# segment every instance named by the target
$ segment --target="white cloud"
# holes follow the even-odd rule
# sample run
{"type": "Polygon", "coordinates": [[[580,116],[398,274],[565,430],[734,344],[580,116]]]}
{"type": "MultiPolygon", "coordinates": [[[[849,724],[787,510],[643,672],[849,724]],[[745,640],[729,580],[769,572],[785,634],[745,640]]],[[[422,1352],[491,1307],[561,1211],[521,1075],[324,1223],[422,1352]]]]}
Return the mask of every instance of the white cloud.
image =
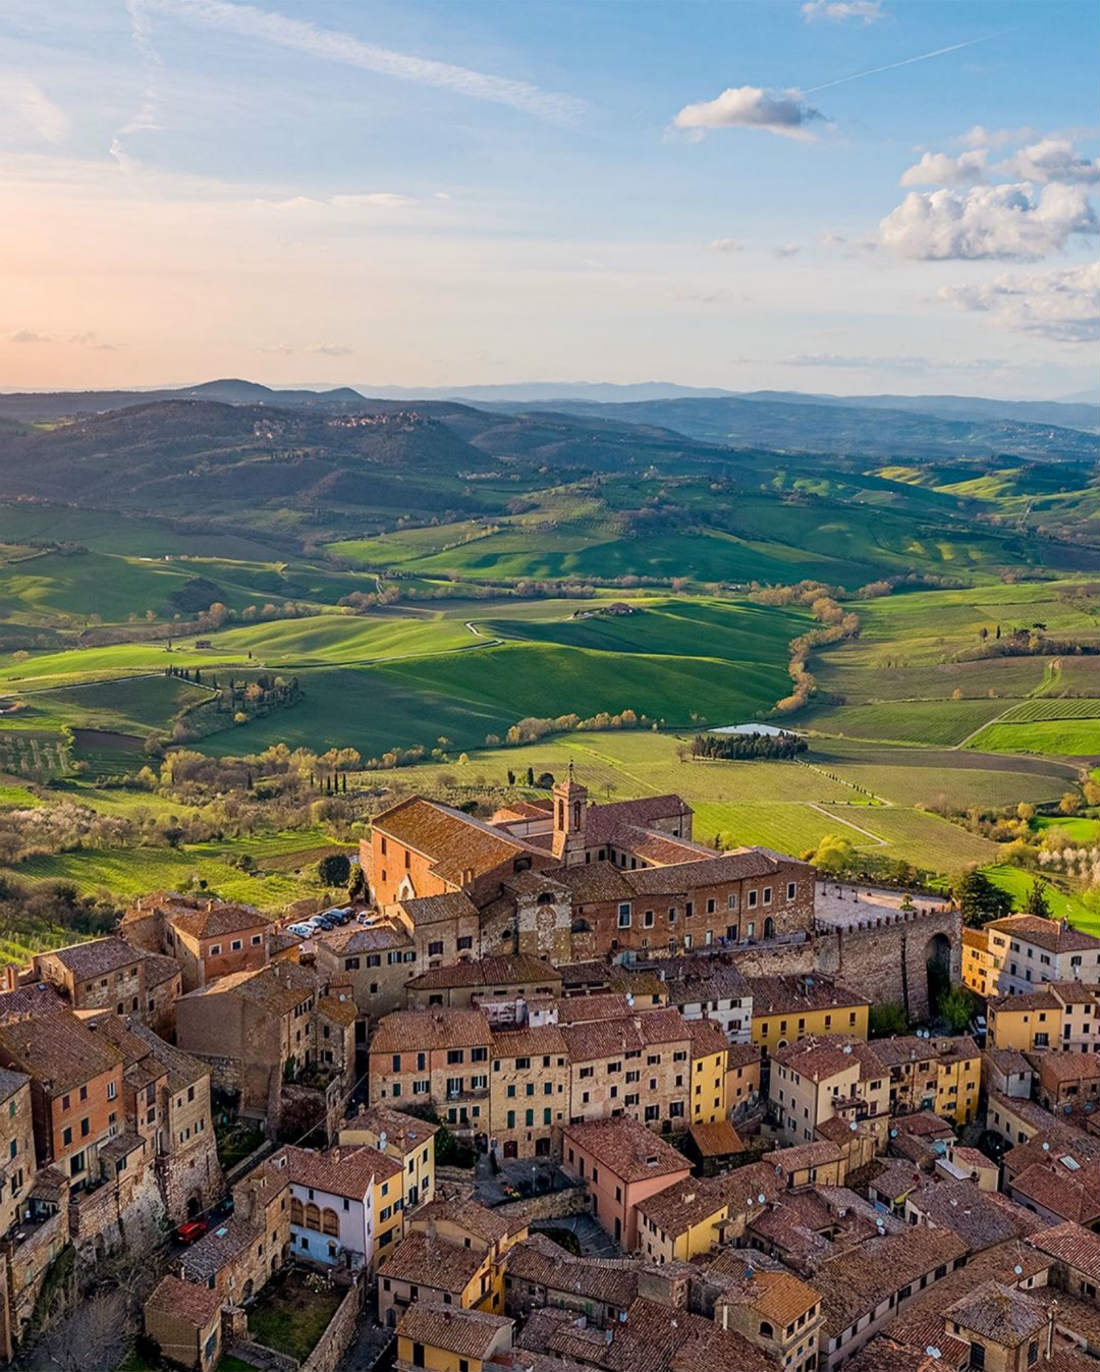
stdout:
{"type": "Polygon", "coordinates": [[[45,344],[53,341],[51,337],[31,329],[20,329],[9,336],[9,342],[20,344],[45,344]]]}
{"type": "Polygon", "coordinates": [[[350,210],[391,210],[409,207],[417,203],[417,198],[394,192],[340,193],[325,197],[316,197],[303,195],[293,196],[282,199],[260,199],[253,203],[265,209],[294,212],[331,209],[350,210]]]}
{"type": "Polygon", "coordinates": [[[1004,327],[1067,342],[1089,342],[1100,338],[1100,264],[1093,262],[1085,265],[1042,273],[1007,273],[979,285],[941,288],[940,297],[966,310],[987,312],[1004,327]]]}
{"type": "Polygon", "coordinates": [[[1028,125],[1013,129],[1005,128],[990,130],[979,124],[975,124],[955,141],[963,147],[974,148],[995,148],[1022,141],[1035,136],[1035,130],[1028,125]]]}
{"type": "Polygon", "coordinates": [[[802,18],[807,22],[823,19],[839,22],[857,20],[865,24],[871,24],[883,17],[881,0],[806,0],[801,9],[802,18]]]}
{"type": "Polygon", "coordinates": [[[738,252],[743,250],[743,245],[732,238],[725,237],[712,240],[708,246],[713,251],[723,253],[738,252]]]}
{"type": "Polygon", "coordinates": [[[1073,234],[1097,232],[1097,216],[1082,188],[1051,184],[1036,196],[1029,185],[1005,185],[972,188],[964,192],[943,189],[925,193],[913,192],[879,224],[882,244],[903,256],[926,260],[966,259],[1036,260],[1064,247],[1073,234]]]}
{"type": "Polygon", "coordinates": [[[685,106],[677,114],[674,121],[677,127],[693,130],[726,127],[759,128],[782,136],[799,139],[812,139],[814,135],[807,125],[824,119],[822,113],[805,102],[798,90],[778,91],[749,86],[727,89],[714,99],[685,106]]]}
{"type": "Polygon", "coordinates": [[[585,109],[584,102],[572,97],[545,91],[534,85],[396,51],[360,40],[352,35],[249,5],[228,3],[224,0],[147,0],[150,7],[194,23],[284,47],[314,57],[504,105],[551,120],[564,121],[575,118],[585,109]]]}
{"type": "Polygon", "coordinates": [[[800,252],[800,245],[792,243],[784,243],[773,248],[773,255],[778,258],[783,259],[792,257],[796,255],[800,252]]]}
{"type": "Polygon", "coordinates": [[[1007,160],[999,170],[1021,179],[1047,184],[1055,182],[1090,184],[1100,182],[1100,159],[1089,159],[1078,155],[1071,138],[1060,136],[1048,136],[1031,145],[1021,148],[1007,160]]]}
{"type": "Polygon", "coordinates": [[[941,186],[970,184],[984,179],[988,150],[983,148],[964,152],[956,157],[943,153],[924,152],[919,162],[907,169],[900,178],[899,184],[904,187],[927,185],[941,186]]]}
{"type": "Polygon", "coordinates": [[[13,71],[0,72],[0,132],[8,125],[11,132],[53,144],[61,143],[68,131],[69,123],[66,115],[56,103],[51,100],[37,83],[24,74],[13,71]]]}
{"type": "Polygon", "coordinates": [[[342,357],[351,355],[354,351],[351,347],[327,342],[321,342],[307,347],[305,351],[311,354],[332,357],[342,357]]]}

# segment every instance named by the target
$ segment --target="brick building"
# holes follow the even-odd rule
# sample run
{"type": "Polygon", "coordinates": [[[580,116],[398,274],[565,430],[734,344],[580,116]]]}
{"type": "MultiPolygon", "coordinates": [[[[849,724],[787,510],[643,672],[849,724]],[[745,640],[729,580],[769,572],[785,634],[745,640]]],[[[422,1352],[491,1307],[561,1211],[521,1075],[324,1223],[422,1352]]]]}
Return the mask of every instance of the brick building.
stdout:
{"type": "Polygon", "coordinates": [[[223,1302],[241,1304],[251,1299],[290,1257],[290,1186],[286,1171],[263,1162],[233,1188],[234,1213],[206,1233],[179,1260],[177,1276],[216,1292],[223,1302]]]}
{"type": "Polygon", "coordinates": [[[568,1124],[563,1132],[563,1170],[586,1185],[592,1200],[592,1214],[618,1245],[630,1250],[638,1247],[638,1208],[647,1198],[686,1179],[690,1174],[690,1161],[681,1153],[633,1119],[615,1118],[568,1124]]]}
{"type": "Polygon", "coordinates": [[[76,1189],[99,1179],[98,1149],[122,1131],[124,1122],[122,1054],[70,1011],[57,1011],[32,1020],[26,1019],[0,1026],[0,1063],[29,1077],[36,1151],[39,1166],[58,1168],[76,1189]]]}
{"type": "Polygon", "coordinates": [[[781,1138],[792,1144],[813,1142],[818,1125],[839,1114],[849,1123],[869,1119],[881,1121],[884,1128],[889,1115],[890,1074],[887,1065],[878,1057],[874,1046],[857,1039],[833,1038],[809,1038],[778,1049],[773,1056],[769,1087],[769,1104],[778,1122],[781,1138]]]}
{"type": "Polygon", "coordinates": [[[213,1124],[210,1067],[165,1041],[144,1025],[108,1013],[89,1021],[97,1034],[120,1053],[124,1063],[122,1097],[127,1128],[147,1141],[168,1218],[177,1225],[207,1209],[221,1196],[224,1186],[213,1124]]]}
{"type": "Polygon", "coordinates": [[[220,977],[261,967],[270,959],[272,926],[255,907],[176,893],[159,893],[139,898],[123,916],[119,930],[124,939],[147,950],[173,956],[179,964],[184,992],[205,986],[220,977]]]}

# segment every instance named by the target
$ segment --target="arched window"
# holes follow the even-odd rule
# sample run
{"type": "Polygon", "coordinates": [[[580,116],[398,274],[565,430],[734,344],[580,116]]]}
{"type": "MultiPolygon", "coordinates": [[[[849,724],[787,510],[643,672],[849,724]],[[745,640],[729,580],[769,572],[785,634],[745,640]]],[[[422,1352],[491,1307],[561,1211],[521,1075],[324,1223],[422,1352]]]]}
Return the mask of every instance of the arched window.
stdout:
{"type": "Polygon", "coordinates": [[[773,1337],[773,1328],[771,1324],[765,1320],[760,1323],[759,1332],[761,1337],[768,1338],[773,1337]]]}
{"type": "Polygon", "coordinates": [[[578,918],[572,921],[571,930],[572,933],[585,933],[590,931],[590,926],[586,919],[578,918]]]}
{"type": "Polygon", "coordinates": [[[565,828],[565,804],[563,800],[559,799],[558,804],[558,815],[557,826],[560,830],[565,828]]]}
{"type": "Polygon", "coordinates": [[[300,1227],[304,1226],[303,1209],[301,1201],[296,1198],[291,1198],[291,1204],[290,1215],[291,1223],[300,1227]]]}
{"type": "Polygon", "coordinates": [[[314,1203],[309,1203],[305,1209],[305,1214],[304,1227],[317,1231],[321,1229],[320,1214],[320,1208],[314,1203]]]}
{"type": "Polygon", "coordinates": [[[552,892],[544,891],[539,893],[536,900],[536,904],[540,906],[545,906],[554,902],[554,897],[552,892]]]}
{"type": "Polygon", "coordinates": [[[765,919],[763,927],[763,939],[770,939],[775,937],[775,923],[773,918],[769,916],[765,919]]]}
{"type": "Polygon", "coordinates": [[[339,1220],[336,1212],[330,1208],[326,1208],[323,1212],[322,1219],[322,1232],[327,1235],[339,1235],[339,1220]]]}

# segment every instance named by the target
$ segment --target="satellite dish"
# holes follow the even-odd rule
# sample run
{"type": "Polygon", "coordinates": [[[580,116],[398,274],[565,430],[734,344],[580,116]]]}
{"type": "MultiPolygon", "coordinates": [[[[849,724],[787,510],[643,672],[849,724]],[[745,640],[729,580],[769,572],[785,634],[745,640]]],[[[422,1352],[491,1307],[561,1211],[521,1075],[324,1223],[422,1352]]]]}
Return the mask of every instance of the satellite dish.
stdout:
{"type": "Polygon", "coordinates": [[[766,1202],[766,1197],[763,1193],[759,1193],[757,1197],[758,1203],[763,1204],[766,1202]]]}
{"type": "Polygon", "coordinates": [[[1015,1265],[1013,1271],[1016,1276],[1022,1275],[1023,1270],[1020,1264],[1015,1265]]]}

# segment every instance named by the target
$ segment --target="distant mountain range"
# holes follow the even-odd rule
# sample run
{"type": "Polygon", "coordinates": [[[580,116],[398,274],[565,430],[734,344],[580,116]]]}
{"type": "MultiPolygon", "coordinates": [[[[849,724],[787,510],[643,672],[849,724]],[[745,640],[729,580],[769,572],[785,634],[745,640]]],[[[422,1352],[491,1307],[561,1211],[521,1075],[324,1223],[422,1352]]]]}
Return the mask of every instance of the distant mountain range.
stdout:
{"type": "MultiPolygon", "coordinates": [[[[339,410],[363,409],[365,401],[378,399],[403,402],[446,401],[513,408],[532,405],[577,411],[580,406],[616,406],[682,400],[726,400],[769,405],[793,405],[865,410],[888,410],[959,420],[1015,422],[1100,433],[1100,404],[1085,393],[1059,401],[1020,401],[957,395],[905,395],[889,394],[849,396],[770,390],[739,392],[717,388],[699,388],[661,382],[631,383],[521,383],[498,385],[408,388],[404,387],[271,388],[248,380],[228,378],[183,388],[73,392],[0,393],[0,419],[31,421],[88,415],[161,400],[206,400],[232,404],[259,404],[339,410]]],[[[616,417],[628,418],[621,410],[616,417]]]]}

